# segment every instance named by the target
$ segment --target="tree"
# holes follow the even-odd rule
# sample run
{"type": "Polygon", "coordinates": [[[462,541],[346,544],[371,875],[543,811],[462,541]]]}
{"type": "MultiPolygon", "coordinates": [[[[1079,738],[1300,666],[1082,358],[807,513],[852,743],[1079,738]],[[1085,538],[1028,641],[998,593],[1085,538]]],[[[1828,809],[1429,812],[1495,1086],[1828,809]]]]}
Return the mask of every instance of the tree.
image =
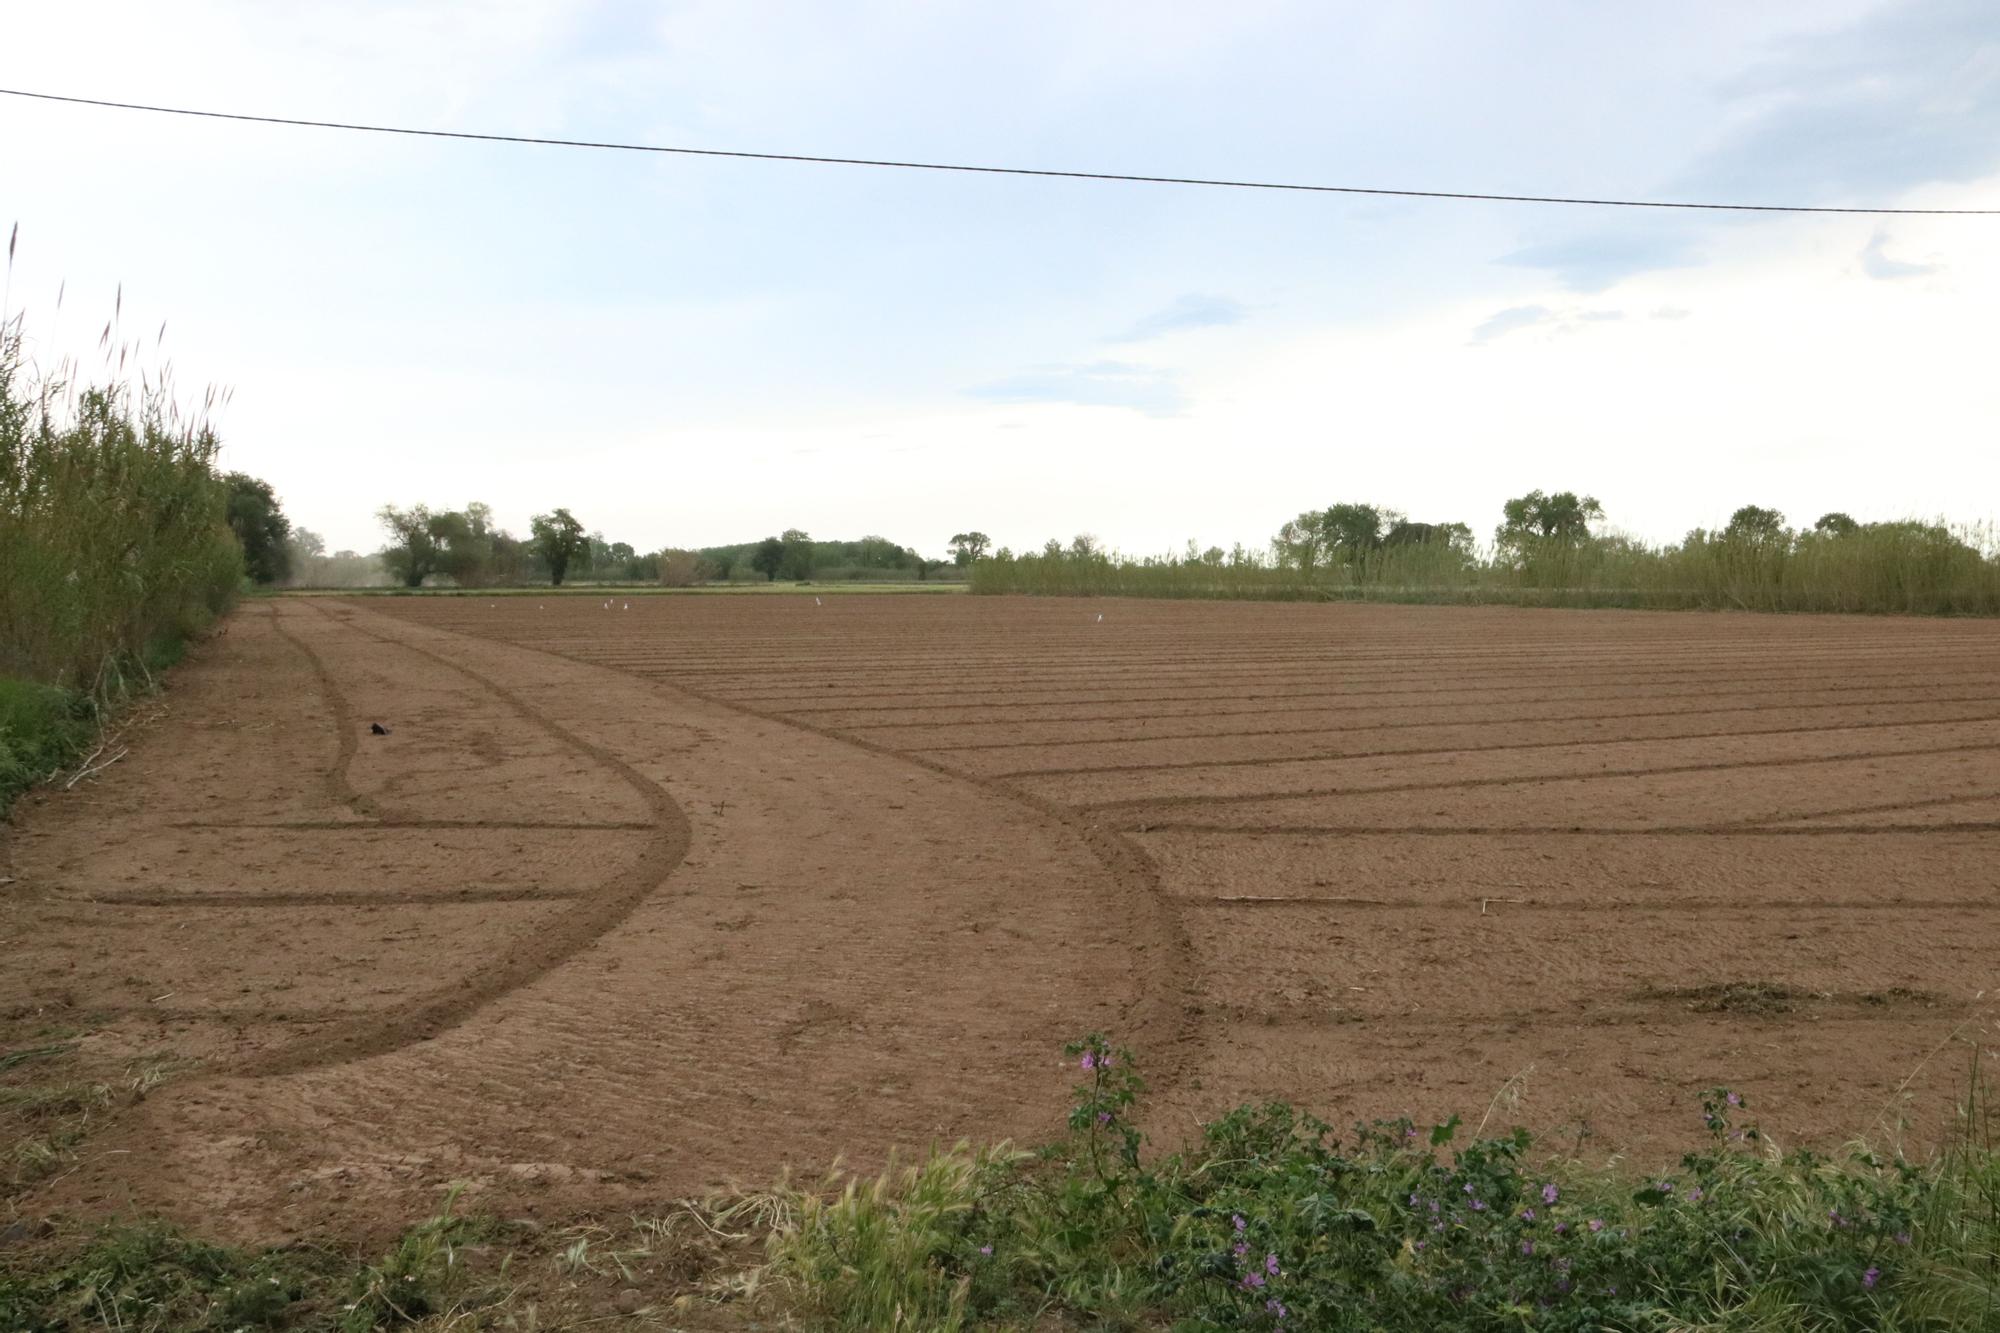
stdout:
{"type": "Polygon", "coordinates": [[[990,538],[982,532],[972,531],[955,534],[950,539],[954,563],[959,566],[968,566],[982,557],[990,545],[990,538]]]}
{"type": "Polygon", "coordinates": [[[296,583],[312,584],[322,572],[322,563],[326,557],[325,540],[317,533],[302,527],[294,527],[288,543],[289,578],[296,583]]]}
{"type": "Polygon", "coordinates": [[[1324,552],[1325,536],[1322,522],[1323,514],[1318,511],[1308,511],[1285,523],[1273,539],[1272,545],[1279,564],[1309,573],[1317,567],[1324,552]]]}
{"type": "Polygon", "coordinates": [[[1860,530],[1860,524],[1848,514],[1838,511],[1833,511],[1822,515],[1815,521],[1813,528],[1816,533],[1833,537],[1844,537],[1853,535],[1860,530]]]}
{"type": "Polygon", "coordinates": [[[765,574],[768,581],[774,581],[785,560],[786,551],[784,541],[776,536],[768,537],[759,543],[750,561],[752,569],[765,574]]]}
{"type": "Polygon", "coordinates": [[[794,580],[806,580],[811,577],[815,563],[815,553],[812,539],[804,530],[794,528],[783,531],[780,539],[783,550],[780,571],[786,578],[794,580]]]}
{"type": "Polygon", "coordinates": [[[480,502],[471,502],[463,511],[446,511],[433,515],[430,529],[440,548],[436,570],[464,588],[481,586],[495,581],[497,539],[504,535],[493,529],[491,508],[480,502]]]}
{"type": "Polygon", "coordinates": [[[381,559],[392,575],[408,588],[419,588],[437,566],[441,550],[432,530],[433,516],[427,506],[419,504],[403,510],[387,504],[378,511],[378,519],[390,534],[391,542],[381,551],[381,559]]]}
{"type": "Polygon", "coordinates": [[[1399,520],[1392,525],[1383,538],[1383,546],[1388,547],[1415,545],[1443,545],[1467,555],[1472,553],[1472,534],[1468,525],[1462,523],[1436,524],[1399,520]]]}
{"type": "Polygon", "coordinates": [[[1322,516],[1321,527],[1327,557],[1352,564],[1381,545],[1385,514],[1373,505],[1338,503],[1329,507],[1322,516]]]}
{"type": "Polygon", "coordinates": [[[1098,538],[1091,534],[1078,534],[1073,538],[1067,553],[1071,559],[1081,561],[1096,561],[1105,559],[1106,555],[1098,538]]]}
{"type": "Polygon", "coordinates": [[[692,587],[707,581],[715,575],[715,567],[692,550],[669,548],[661,551],[657,558],[659,584],[668,587],[692,587]]]}
{"type": "Polygon", "coordinates": [[[1735,511],[1721,535],[1725,540],[1763,544],[1777,541],[1787,536],[1783,514],[1776,510],[1747,504],[1735,511]]]}
{"type": "Polygon", "coordinates": [[[1537,539],[1569,546],[1580,545],[1590,539],[1589,523],[1603,519],[1603,506],[1593,497],[1580,497],[1574,492],[1562,492],[1551,495],[1538,489],[1523,496],[1508,500],[1503,507],[1504,522],[1496,531],[1496,543],[1504,550],[1518,552],[1524,543],[1537,539]]]}
{"type": "Polygon", "coordinates": [[[269,484],[240,472],[231,472],[224,478],[227,491],[227,522],[243,549],[245,571],[256,583],[267,585],[282,581],[291,573],[292,563],[289,541],[291,526],[269,484]]]}
{"type": "Polygon", "coordinates": [[[553,586],[560,586],[571,563],[583,553],[588,541],[583,525],[564,508],[558,508],[549,514],[534,516],[531,520],[532,547],[549,568],[553,586]]]}

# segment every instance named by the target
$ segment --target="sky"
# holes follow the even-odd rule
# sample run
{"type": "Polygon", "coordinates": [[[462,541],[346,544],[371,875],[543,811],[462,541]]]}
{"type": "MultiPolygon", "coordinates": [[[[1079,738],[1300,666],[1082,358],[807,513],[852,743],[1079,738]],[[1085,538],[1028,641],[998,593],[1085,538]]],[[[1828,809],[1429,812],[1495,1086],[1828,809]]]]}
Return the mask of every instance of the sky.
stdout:
{"type": "MultiPolygon", "coordinates": [[[[1615,529],[1662,542],[1756,502],[1806,524],[1822,512],[1986,522],[2000,516],[2000,218],[1749,215],[1285,193],[597,152],[200,121],[0,97],[0,227],[20,227],[5,299],[40,363],[91,357],[108,319],[188,397],[225,385],[224,464],[270,480],[292,518],[338,548],[377,549],[380,505],[488,503],[511,530],[555,505],[640,550],[750,540],[793,526],[827,539],[877,533],[935,555],[967,528],[1018,548],[1087,532],[1130,554],[1266,541],[1288,516],[1350,500],[1490,533],[1505,499],[1537,487],[1596,495],[1615,529]]],[[[271,4],[248,0],[1,0],[0,87],[257,114],[690,147],[1413,189],[1867,207],[2000,208],[2000,11],[1987,0],[1698,0],[1672,5],[1406,3],[805,3],[486,0],[271,4]]]]}

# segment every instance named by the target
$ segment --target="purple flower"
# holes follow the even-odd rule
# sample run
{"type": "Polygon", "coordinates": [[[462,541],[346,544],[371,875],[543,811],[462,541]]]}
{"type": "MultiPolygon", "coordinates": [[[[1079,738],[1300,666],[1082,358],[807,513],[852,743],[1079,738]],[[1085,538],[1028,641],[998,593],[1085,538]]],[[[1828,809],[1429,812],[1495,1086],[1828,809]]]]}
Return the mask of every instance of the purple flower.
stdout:
{"type": "Polygon", "coordinates": [[[1674,1187],[1672,1182],[1667,1180],[1663,1180],[1658,1183],[1657,1188],[1662,1194],[1670,1194],[1674,1192],[1674,1187]]]}
{"type": "Polygon", "coordinates": [[[979,1252],[984,1256],[992,1256],[994,1247],[990,1244],[987,1244],[980,1247],[979,1252]]]}
{"type": "Polygon", "coordinates": [[[1691,1187],[1687,1194],[1687,1201],[1691,1203],[1698,1203],[1703,1199],[1704,1195],[1699,1186],[1691,1187]]]}
{"type": "Polygon", "coordinates": [[[1244,1276],[1239,1284],[1242,1289],[1251,1290],[1262,1288],[1265,1284],[1265,1276],[1261,1272],[1253,1271],[1244,1276]]]}
{"type": "Polygon", "coordinates": [[[1534,1241],[1530,1240],[1523,1240],[1520,1245],[1520,1250],[1523,1256],[1532,1256],[1535,1251],[1534,1241]]]}
{"type": "Polygon", "coordinates": [[[1265,1271],[1272,1277],[1279,1276],[1280,1268],[1278,1257],[1273,1253],[1267,1255],[1265,1262],[1265,1271]]]}
{"type": "Polygon", "coordinates": [[[1901,1246],[1909,1246],[1911,1239],[1908,1232],[1899,1232],[1895,1237],[1895,1243],[1901,1246]]]}
{"type": "Polygon", "coordinates": [[[1594,1233],[1602,1231],[1604,1227],[1603,1220],[1594,1218],[1589,1220],[1588,1226],[1590,1231],[1594,1233]]]}
{"type": "Polygon", "coordinates": [[[1412,1208],[1417,1207],[1420,1201],[1419,1195],[1412,1193],[1409,1197],[1409,1204],[1412,1208]]]}
{"type": "Polygon", "coordinates": [[[1097,1122],[1100,1124],[1108,1124],[1112,1118],[1110,1111],[1100,1111],[1097,1116],[1097,1122]]]}
{"type": "Polygon", "coordinates": [[[1481,1200],[1474,1198],[1471,1202],[1471,1209],[1476,1212],[1482,1212],[1486,1209],[1486,1205],[1481,1200]]]}
{"type": "Polygon", "coordinates": [[[1742,1099],[1738,1093],[1732,1091],[1726,1094],[1727,1103],[1733,1107],[1740,1107],[1742,1104],[1742,1099]]]}
{"type": "Polygon", "coordinates": [[[1271,1313],[1279,1320],[1284,1319],[1288,1313],[1287,1308],[1277,1299],[1273,1298],[1267,1301],[1265,1308],[1267,1312],[1271,1313]]]}
{"type": "Polygon", "coordinates": [[[1107,1069],[1111,1068],[1114,1062],[1111,1053],[1105,1053],[1099,1057],[1099,1064],[1100,1068],[1107,1069]]]}
{"type": "Polygon", "coordinates": [[[1566,1234],[1568,1227],[1566,1222],[1557,1222],[1554,1227],[1554,1231],[1559,1235],[1566,1234]]]}
{"type": "Polygon", "coordinates": [[[1878,1267],[1871,1265],[1862,1275],[1863,1286],[1867,1289],[1874,1289],[1880,1277],[1880,1271],[1878,1267]]]}
{"type": "Polygon", "coordinates": [[[1235,1231],[1241,1233],[1246,1229],[1246,1220],[1239,1214],[1232,1214],[1232,1224],[1235,1231]]]}
{"type": "Polygon", "coordinates": [[[1522,1220],[1532,1223],[1536,1220],[1535,1210],[1532,1207],[1522,1210],[1521,1215],[1522,1220]]]}
{"type": "Polygon", "coordinates": [[[1093,1070],[1098,1066],[1093,1052],[1086,1050],[1083,1054],[1080,1061],[1080,1067],[1087,1072],[1093,1070]]]}
{"type": "Polygon", "coordinates": [[[1247,1258],[1249,1248],[1246,1241],[1239,1241],[1233,1247],[1233,1252],[1236,1258],[1241,1261],[1247,1258]]]}
{"type": "Polygon", "coordinates": [[[1558,1187],[1553,1183],[1546,1183],[1542,1190],[1542,1197],[1545,1203],[1552,1205],[1557,1202],[1559,1195],[1558,1187]]]}

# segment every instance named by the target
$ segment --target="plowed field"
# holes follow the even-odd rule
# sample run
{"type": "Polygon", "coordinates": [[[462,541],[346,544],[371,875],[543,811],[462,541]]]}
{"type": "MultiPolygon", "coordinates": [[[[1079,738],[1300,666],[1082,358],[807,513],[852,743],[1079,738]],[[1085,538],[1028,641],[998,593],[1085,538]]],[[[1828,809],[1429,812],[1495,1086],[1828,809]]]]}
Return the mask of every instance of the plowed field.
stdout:
{"type": "Polygon", "coordinates": [[[1671,1154],[1697,1130],[1697,1092],[1723,1082],[1748,1092],[1765,1127],[1789,1142],[1941,1126],[1968,1062],[1952,1040],[2000,981],[2000,623],[1521,610],[801,596],[295,599],[247,606],[178,678],[168,713],[119,764],[69,795],[24,804],[7,838],[2,1012],[16,1029],[68,1014],[102,1056],[168,1053],[195,1063],[94,1139],[51,1196],[78,1207],[153,1207],[262,1236],[399,1220],[460,1179],[501,1207],[600,1208],[956,1136],[1042,1138],[1064,1109],[1061,1040],[1097,1027],[1138,1048],[1156,1087],[1149,1122],[1165,1137],[1244,1099],[1287,1096],[1337,1121],[1408,1113],[1574,1134],[1586,1153],[1671,1154]]]}

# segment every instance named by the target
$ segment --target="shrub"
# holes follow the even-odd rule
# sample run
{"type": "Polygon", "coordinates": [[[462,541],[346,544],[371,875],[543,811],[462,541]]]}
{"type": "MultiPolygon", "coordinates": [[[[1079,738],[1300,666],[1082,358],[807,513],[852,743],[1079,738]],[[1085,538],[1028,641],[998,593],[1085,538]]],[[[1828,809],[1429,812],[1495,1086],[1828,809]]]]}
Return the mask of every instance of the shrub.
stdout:
{"type": "Polygon", "coordinates": [[[1740,1096],[1719,1088],[1702,1097],[1702,1143],[1671,1170],[1643,1177],[1537,1159],[1526,1131],[1462,1141],[1457,1119],[1424,1129],[1406,1120],[1359,1126],[1345,1145],[1328,1125],[1283,1103],[1241,1108],[1207,1126],[1195,1147],[1148,1163],[1132,1113],[1142,1089],[1127,1055],[1094,1036],[1069,1048],[1082,1074],[1066,1139],[1038,1156],[957,1148],[808,1208],[773,1240],[771,1276],[831,1327],[956,1327],[1069,1315],[1087,1326],[1331,1330],[1861,1329],[1946,1330],[2000,1327],[2000,1170],[1975,1103],[1955,1149],[1921,1164],[1856,1148],[1834,1155],[1776,1151],[1761,1139],[1740,1096]]]}

